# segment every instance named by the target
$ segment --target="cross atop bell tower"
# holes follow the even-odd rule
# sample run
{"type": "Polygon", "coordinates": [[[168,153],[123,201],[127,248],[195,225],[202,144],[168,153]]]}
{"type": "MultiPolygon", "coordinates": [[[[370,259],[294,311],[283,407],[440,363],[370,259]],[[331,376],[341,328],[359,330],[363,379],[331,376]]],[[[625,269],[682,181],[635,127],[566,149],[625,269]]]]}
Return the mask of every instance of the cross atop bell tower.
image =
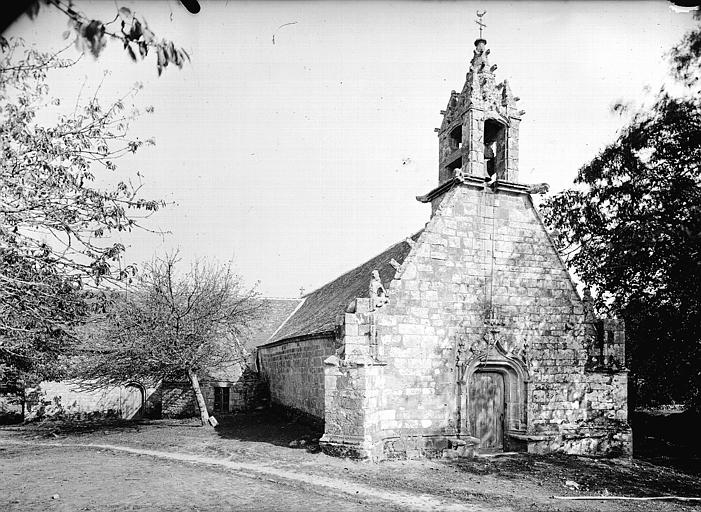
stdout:
{"type": "Polygon", "coordinates": [[[477,11],[476,14],[478,18],[475,22],[479,27],[479,39],[483,39],[483,35],[482,33],[484,27],[485,29],[487,25],[483,22],[483,18],[487,11],[482,11],[480,14],[480,11],[477,11]]]}
{"type": "Polygon", "coordinates": [[[524,111],[516,109],[516,102],[520,99],[513,95],[506,79],[497,85],[495,76],[496,64],[490,65],[488,59],[491,50],[486,48],[487,42],[481,35],[486,25],[483,20],[486,11],[477,11],[477,21],[481,37],[474,41],[475,48],[461,93],[452,90],[446,110],[442,111],[443,119],[441,127],[437,129],[439,141],[439,185],[454,178],[469,176],[483,178],[487,181],[502,181],[514,183],[518,181],[518,150],[519,124],[524,111]]]}

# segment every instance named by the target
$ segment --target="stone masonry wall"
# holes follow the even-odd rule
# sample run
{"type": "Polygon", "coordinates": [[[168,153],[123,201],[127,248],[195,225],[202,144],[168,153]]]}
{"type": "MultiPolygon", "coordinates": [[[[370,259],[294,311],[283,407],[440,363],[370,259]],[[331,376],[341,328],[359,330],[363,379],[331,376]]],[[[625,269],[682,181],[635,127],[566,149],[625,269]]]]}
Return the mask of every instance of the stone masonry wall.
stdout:
{"type": "MultiPolygon", "coordinates": [[[[575,384],[561,384],[562,392],[546,377],[541,379],[549,384],[539,383],[534,385],[532,413],[534,417],[528,450],[535,453],[558,451],[577,454],[601,454],[630,455],[632,450],[630,429],[627,424],[627,373],[611,373],[585,372],[583,378],[574,380],[575,384]],[[566,395],[571,401],[562,400],[566,395]],[[543,433],[550,435],[537,435],[543,433]]],[[[556,382],[564,373],[554,371],[552,379],[556,382]]]]}
{"type": "Polygon", "coordinates": [[[165,418],[174,418],[193,417],[198,415],[198,412],[195,395],[190,386],[189,382],[164,382],[161,389],[162,405],[162,416],[165,418]]]}
{"type": "Polygon", "coordinates": [[[259,347],[258,351],[259,369],[263,378],[269,384],[271,403],[298,410],[322,420],[324,419],[324,360],[335,353],[338,343],[331,337],[316,337],[259,347]]]}
{"type": "Polygon", "coordinates": [[[365,417],[377,408],[377,398],[381,387],[382,367],[373,365],[357,364],[347,361],[340,365],[334,362],[326,368],[325,383],[326,392],[325,429],[321,442],[328,454],[356,457],[374,456],[372,452],[372,442],[373,432],[366,427],[374,425],[365,417]]]}
{"type": "MultiPolygon", "coordinates": [[[[220,376],[221,380],[203,380],[200,385],[210,415],[214,413],[214,387],[229,387],[229,412],[236,412],[250,410],[264,402],[267,398],[267,390],[259,375],[248,367],[243,370],[239,367],[236,371],[229,371],[227,376],[232,380],[227,380],[220,376]]],[[[189,382],[165,382],[162,387],[162,417],[191,417],[199,414],[195,397],[189,382]]]]}
{"type": "Polygon", "coordinates": [[[626,373],[601,374],[584,370],[595,329],[586,317],[583,305],[527,195],[512,191],[460,185],[448,192],[389,287],[390,304],[376,312],[378,360],[385,365],[377,379],[377,407],[366,409],[364,431],[372,434],[373,453],[390,453],[405,450],[428,453],[441,437],[459,436],[468,438],[475,432],[467,419],[465,395],[469,373],[461,380],[455,359],[465,360],[482,351],[486,361],[497,352],[485,322],[491,304],[499,325],[495,336],[514,361],[520,360],[528,381],[518,383],[524,390],[521,403],[510,405],[507,429],[532,451],[564,451],[586,453],[619,449],[626,453],[630,448],[629,430],[626,423],[626,373]]]}

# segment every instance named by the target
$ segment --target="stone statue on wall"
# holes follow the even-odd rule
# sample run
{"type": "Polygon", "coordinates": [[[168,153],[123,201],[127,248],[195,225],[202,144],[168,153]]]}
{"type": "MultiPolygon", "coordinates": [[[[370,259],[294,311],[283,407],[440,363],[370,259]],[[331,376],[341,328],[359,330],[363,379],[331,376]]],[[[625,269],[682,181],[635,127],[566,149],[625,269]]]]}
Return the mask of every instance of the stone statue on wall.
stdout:
{"type": "Polygon", "coordinates": [[[381,281],[378,270],[373,270],[369,288],[369,294],[371,305],[373,309],[382,307],[389,302],[389,300],[387,292],[381,281]]]}
{"type": "Polygon", "coordinates": [[[487,176],[491,179],[496,172],[495,165],[495,154],[491,144],[484,143],[484,157],[487,176]]]}
{"type": "Polygon", "coordinates": [[[486,48],[486,40],[482,39],[478,39],[475,43],[475,48],[471,62],[471,68],[474,72],[479,73],[483,72],[489,69],[488,57],[490,50],[486,48]]]}

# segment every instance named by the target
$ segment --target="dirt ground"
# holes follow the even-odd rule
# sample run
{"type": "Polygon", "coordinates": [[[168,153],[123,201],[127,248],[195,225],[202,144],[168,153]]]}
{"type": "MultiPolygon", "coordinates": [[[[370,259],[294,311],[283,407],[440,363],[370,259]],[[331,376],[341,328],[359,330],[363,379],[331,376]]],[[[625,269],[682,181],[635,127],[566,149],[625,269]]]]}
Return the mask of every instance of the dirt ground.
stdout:
{"type": "Polygon", "coordinates": [[[339,500],[339,496],[331,496],[288,485],[282,487],[277,483],[216,470],[146,457],[139,457],[110,451],[39,446],[25,447],[13,446],[0,449],[0,456],[3,466],[0,488],[0,509],[4,511],[49,511],[156,510],[160,511],[179,510],[333,510],[346,511],[373,510],[376,503],[361,500],[349,501],[339,500]]]}
{"type": "Polygon", "coordinates": [[[0,429],[0,510],[202,510],[235,509],[254,510],[415,510],[616,511],[670,511],[701,510],[701,502],[653,501],[562,501],[554,496],[701,496],[701,475],[687,468],[686,472],[644,461],[608,460],[569,456],[540,456],[520,454],[465,460],[423,460],[389,461],[378,464],[330,457],[320,453],[315,441],[320,434],[302,423],[265,411],[223,418],[217,430],[201,427],[194,420],[163,420],[138,422],[78,423],[49,422],[0,429]],[[116,447],[109,449],[83,446],[96,444],[116,447]]]}

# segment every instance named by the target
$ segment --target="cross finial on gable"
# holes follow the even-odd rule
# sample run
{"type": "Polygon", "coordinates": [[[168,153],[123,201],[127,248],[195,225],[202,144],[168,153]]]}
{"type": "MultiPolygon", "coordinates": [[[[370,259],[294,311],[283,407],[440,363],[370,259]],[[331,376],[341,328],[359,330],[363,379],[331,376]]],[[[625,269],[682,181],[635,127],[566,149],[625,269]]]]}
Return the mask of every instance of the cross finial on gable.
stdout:
{"type": "Polygon", "coordinates": [[[478,18],[475,22],[479,27],[479,38],[482,39],[483,35],[482,30],[483,32],[483,28],[486,28],[487,24],[483,23],[483,17],[486,13],[487,11],[486,10],[481,12],[478,10],[476,14],[478,18]]]}

